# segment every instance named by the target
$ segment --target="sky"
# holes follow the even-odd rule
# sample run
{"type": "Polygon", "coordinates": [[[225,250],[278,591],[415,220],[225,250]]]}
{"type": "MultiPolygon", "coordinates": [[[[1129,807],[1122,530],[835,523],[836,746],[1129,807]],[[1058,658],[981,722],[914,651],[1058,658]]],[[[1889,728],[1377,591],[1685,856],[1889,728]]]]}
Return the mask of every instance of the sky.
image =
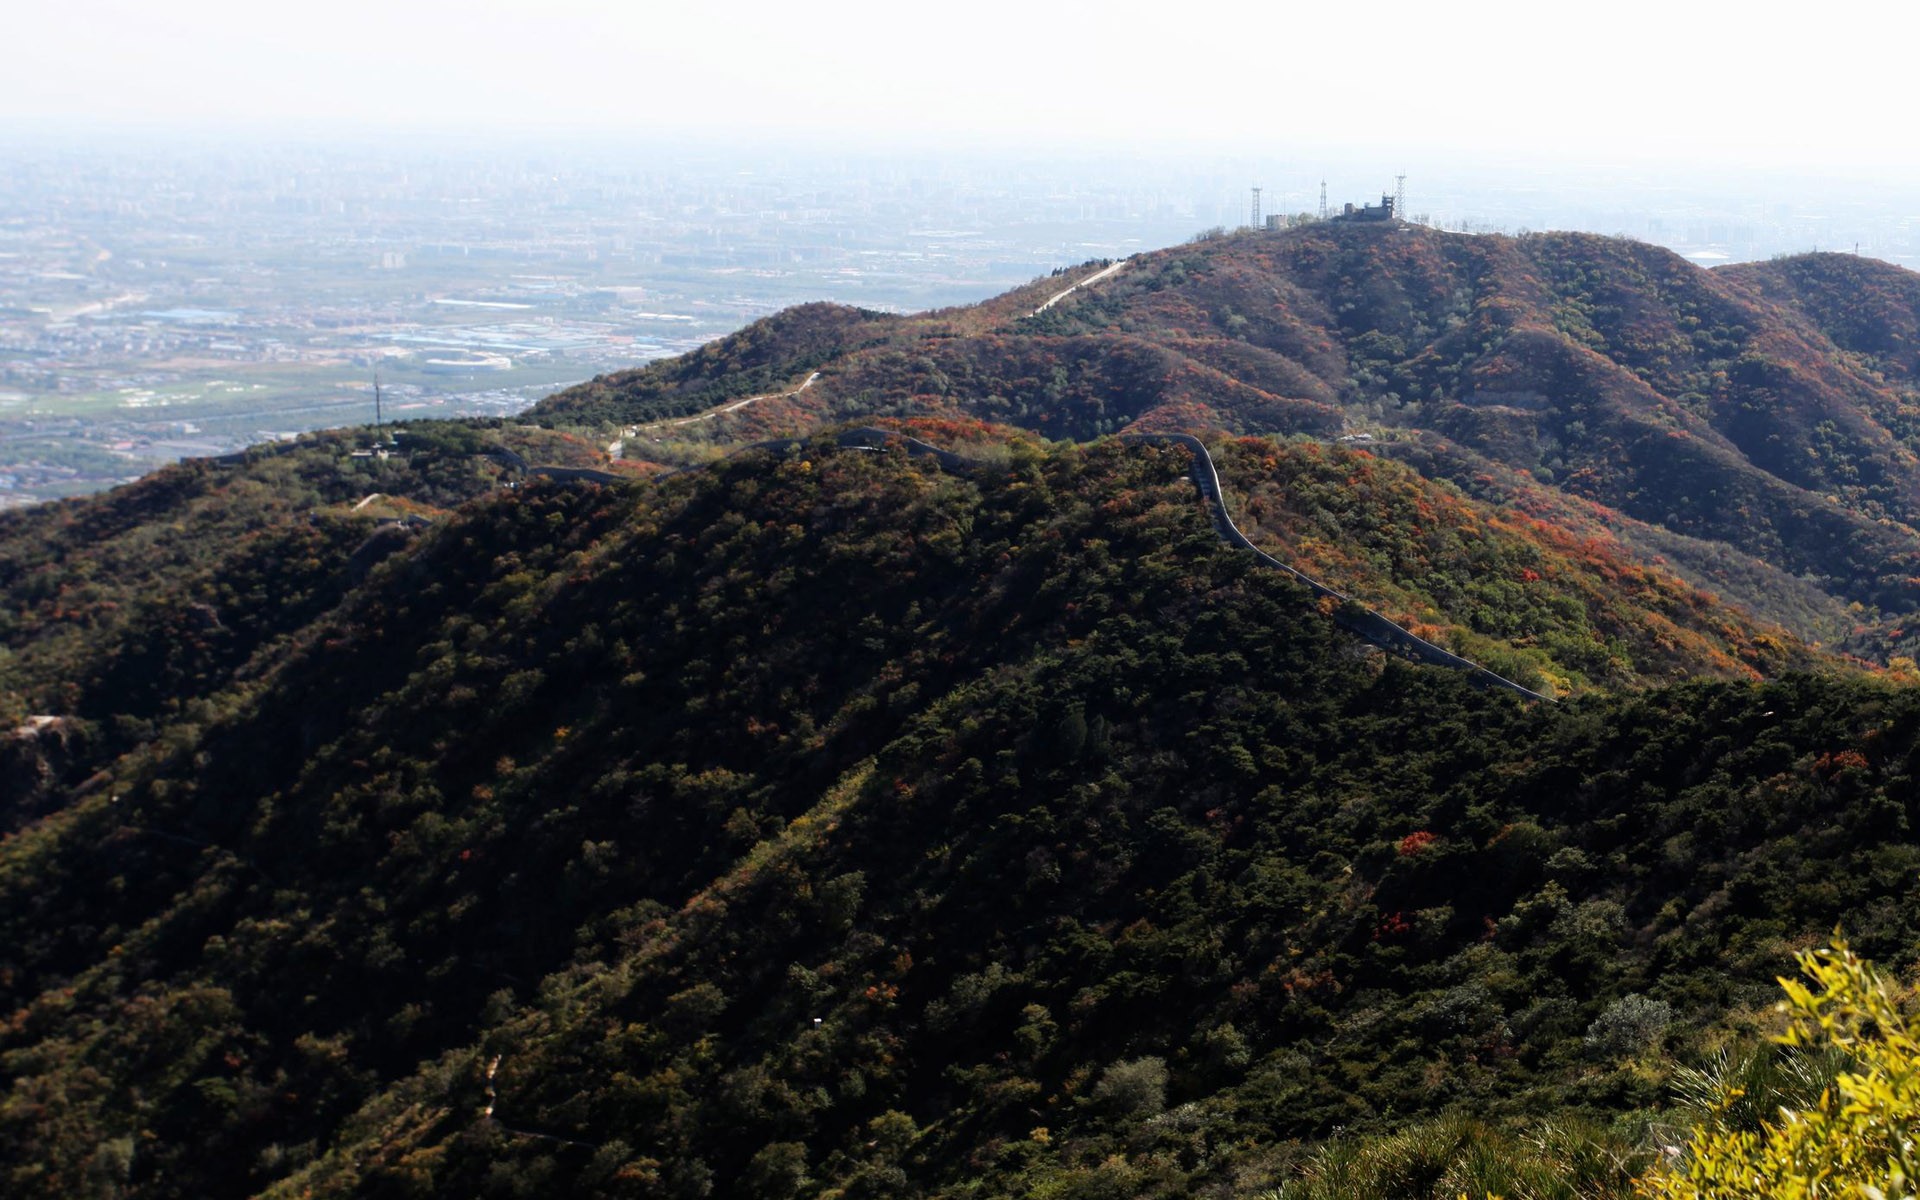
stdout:
{"type": "Polygon", "coordinates": [[[1601,5],[1483,2],[1264,3],[1002,0],[937,5],[868,0],[695,3],[684,0],[326,0],[1,0],[11,43],[0,128],[30,135],[91,128],[148,131],[255,128],[309,131],[545,130],[638,137],[772,138],[860,145],[1225,149],[1258,145],[1347,148],[1499,160],[1636,161],[1916,170],[1905,56],[1920,44],[1920,6],[1834,2],[1812,9],[1777,5],[1626,0],[1601,5]]]}

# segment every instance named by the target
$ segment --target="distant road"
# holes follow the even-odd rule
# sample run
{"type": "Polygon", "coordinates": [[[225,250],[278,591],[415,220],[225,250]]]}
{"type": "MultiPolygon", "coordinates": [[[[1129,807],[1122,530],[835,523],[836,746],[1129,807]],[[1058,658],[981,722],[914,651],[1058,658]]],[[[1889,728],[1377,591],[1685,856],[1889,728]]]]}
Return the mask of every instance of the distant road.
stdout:
{"type": "Polygon", "coordinates": [[[1115,274],[1125,267],[1128,260],[1122,259],[1051,296],[1033,311],[1031,315],[1037,316],[1046,311],[1074,292],[1115,274]]]}

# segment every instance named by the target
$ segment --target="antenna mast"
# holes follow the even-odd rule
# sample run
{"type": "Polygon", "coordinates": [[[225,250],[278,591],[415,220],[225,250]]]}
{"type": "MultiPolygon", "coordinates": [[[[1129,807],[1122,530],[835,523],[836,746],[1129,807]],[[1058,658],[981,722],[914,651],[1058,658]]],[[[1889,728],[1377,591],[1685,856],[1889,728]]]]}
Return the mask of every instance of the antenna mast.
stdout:
{"type": "Polygon", "coordinates": [[[1327,184],[1323,177],[1320,188],[1319,219],[1324,221],[1330,217],[1327,197],[1327,184]]]}
{"type": "Polygon", "coordinates": [[[1261,188],[1256,186],[1251,188],[1251,205],[1250,212],[1251,218],[1250,223],[1251,227],[1257,230],[1261,227],[1261,188]]]}
{"type": "Polygon", "coordinates": [[[1405,197],[1405,184],[1406,176],[1404,172],[1396,176],[1396,187],[1394,197],[1394,206],[1393,217],[1403,221],[1408,220],[1405,197]]]}

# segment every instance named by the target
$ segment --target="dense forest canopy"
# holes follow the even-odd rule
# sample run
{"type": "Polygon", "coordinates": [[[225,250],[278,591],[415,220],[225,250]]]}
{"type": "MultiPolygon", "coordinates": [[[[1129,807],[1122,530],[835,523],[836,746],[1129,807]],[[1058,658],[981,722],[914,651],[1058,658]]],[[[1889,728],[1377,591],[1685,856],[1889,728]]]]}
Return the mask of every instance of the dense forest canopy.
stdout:
{"type": "Polygon", "coordinates": [[[1648,246],[1573,235],[1512,239],[1337,226],[1210,239],[1137,258],[1042,310],[1090,266],[974,308],[904,318],[805,305],[674,362],[593,381],[518,422],[409,424],[383,456],[352,430],[169,469],[112,494],[0,516],[0,904],[0,1177],[9,1196],[1285,1196],[1625,1195],[1713,1076],[1797,1104],[1792,1061],[1768,1056],[1777,978],[1834,931],[1898,974],[1920,958],[1919,700],[1912,673],[1915,289],[1894,269],[1825,255],[1706,273],[1648,246]],[[1556,698],[1532,703],[1352,637],[1338,607],[1220,536],[1185,448],[1103,435],[1158,429],[1204,435],[1235,519],[1257,547],[1428,638],[1556,698]],[[853,421],[884,423],[965,458],[833,436],[853,421]]]}

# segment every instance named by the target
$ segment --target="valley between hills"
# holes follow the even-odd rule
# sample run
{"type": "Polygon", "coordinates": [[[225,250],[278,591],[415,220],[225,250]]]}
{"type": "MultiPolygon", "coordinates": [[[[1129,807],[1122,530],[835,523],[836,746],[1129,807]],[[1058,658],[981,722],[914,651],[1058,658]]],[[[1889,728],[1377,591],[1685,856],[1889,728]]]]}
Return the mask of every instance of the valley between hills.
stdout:
{"type": "Polygon", "coordinates": [[[1235,233],[1064,272],[976,306],[897,317],[819,303],[785,311],[684,356],[566,390],[519,418],[334,431],[167,469],[103,495],[0,515],[0,906],[0,1175],[9,1196],[209,1196],[1625,1196],[1688,1121],[1687,1072],[1724,1054],[1762,1095],[1795,1094],[1764,1041],[1792,957],[1833,932],[1903,976],[1920,956],[1914,741],[1920,736],[1920,276],[1855,256],[1813,255],[1704,271],[1654,246],[1584,235],[1464,236],[1401,224],[1235,233]]]}

